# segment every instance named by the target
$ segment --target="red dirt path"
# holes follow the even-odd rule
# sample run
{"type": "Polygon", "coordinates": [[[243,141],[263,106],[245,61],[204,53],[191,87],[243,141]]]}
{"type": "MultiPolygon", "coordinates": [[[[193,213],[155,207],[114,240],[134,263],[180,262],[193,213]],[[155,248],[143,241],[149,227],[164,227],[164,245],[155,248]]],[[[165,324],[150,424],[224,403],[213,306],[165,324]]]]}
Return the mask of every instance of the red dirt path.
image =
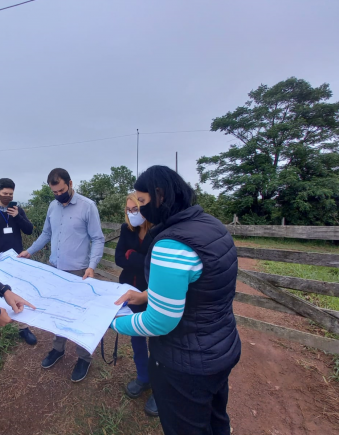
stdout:
{"type": "MultiPolygon", "coordinates": [[[[327,382],[331,372],[330,366],[332,357],[290,342],[276,339],[266,334],[239,327],[242,343],[242,359],[230,376],[230,395],[228,408],[234,435],[339,435],[339,383],[327,382]]],[[[122,405],[123,385],[134,376],[134,366],[128,337],[122,338],[119,349],[121,357],[116,367],[105,366],[97,350],[87,379],[78,385],[71,384],[69,377],[76,359],[73,344],[68,344],[66,356],[51,370],[41,370],[40,361],[51,348],[51,333],[35,330],[39,341],[35,347],[20,345],[7,358],[4,367],[0,372],[0,435],[104,435],[98,416],[98,408],[105,404],[106,409],[116,410],[122,405]]],[[[144,416],[143,409],[147,394],[135,401],[129,401],[126,408],[128,414],[119,427],[121,432],[105,432],[109,435],[119,433],[125,435],[161,435],[162,431],[156,420],[150,420],[144,416]]],[[[306,331],[309,327],[308,322],[304,319],[243,304],[234,303],[235,313],[306,331]]],[[[240,259],[240,267],[253,270],[257,265],[254,260],[240,259]]],[[[112,350],[114,336],[110,330],[106,335],[107,354],[112,350]]],[[[254,293],[258,292],[239,282],[238,291],[254,293]]]]}
{"type": "MultiPolygon", "coordinates": [[[[334,435],[339,433],[339,389],[335,382],[327,384],[326,379],[330,373],[330,365],[332,358],[321,352],[307,350],[303,346],[283,340],[279,340],[267,334],[239,327],[242,343],[242,357],[240,362],[231,374],[230,381],[230,389],[229,410],[234,435],[334,435]]],[[[238,314],[281,325],[306,331],[308,327],[307,320],[299,317],[250,306],[239,303],[234,303],[234,311],[238,314]]],[[[239,259],[239,266],[244,269],[253,270],[257,267],[255,260],[244,259],[239,259]]],[[[237,291],[253,294],[260,294],[245,284],[237,282],[237,291]]]]}

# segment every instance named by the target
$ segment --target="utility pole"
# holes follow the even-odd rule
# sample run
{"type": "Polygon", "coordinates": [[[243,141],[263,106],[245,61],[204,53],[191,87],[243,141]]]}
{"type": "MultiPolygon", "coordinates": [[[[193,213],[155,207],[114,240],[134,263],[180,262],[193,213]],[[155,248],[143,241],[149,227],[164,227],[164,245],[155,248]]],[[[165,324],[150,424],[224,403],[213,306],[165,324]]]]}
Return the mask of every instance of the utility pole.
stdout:
{"type": "Polygon", "coordinates": [[[176,171],[178,174],[178,152],[176,152],[176,171]]]}
{"type": "Polygon", "coordinates": [[[137,179],[138,177],[138,172],[139,160],[138,162],[139,158],[139,131],[137,128],[137,179]]]}

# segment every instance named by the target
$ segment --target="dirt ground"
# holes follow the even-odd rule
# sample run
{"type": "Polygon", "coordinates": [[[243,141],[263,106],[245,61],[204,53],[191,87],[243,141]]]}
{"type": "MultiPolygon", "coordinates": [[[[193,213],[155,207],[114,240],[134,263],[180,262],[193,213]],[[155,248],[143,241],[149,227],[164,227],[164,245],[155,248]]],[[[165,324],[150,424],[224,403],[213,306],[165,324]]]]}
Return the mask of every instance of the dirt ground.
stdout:
{"type": "MultiPolygon", "coordinates": [[[[45,370],[40,367],[41,361],[51,348],[52,336],[47,332],[35,330],[39,343],[34,348],[21,343],[6,358],[5,364],[0,373],[0,434],[13,435],[103,435],[124,434],[161,435],[162,431],[158,419],[146,417],[143,411],[149,392],[134,401],[126,398],[123,392],[123,385],[135,376],[133,357],[128,337],[120,337],[119,359],[116,367],[105,365],[97,348],[87,379],[78,384],[73,384],[69,379],[76,360],[75,345],[69,342],[65,356],[53,369],[45,370]]],[[[339,433],[339,383],[329,381],[332,357],[314,349],[307,349],[300,345],[277,339],[264,333],[239,328],[242,341],[242,359],[230,376],[230,395],[228,408],[234,435],[334,435],[339,433]]],[[[310,332],[310,326],[305,319],[238,303],[234,303],[235,313],[310,332]]],[[[112,354],[115,335],[112,331],[108,331],[105,338],[107,355],[112,354]]],[[[257,264],[254,260],[240,259],[240,266],[245,269],[255,269],[257,264]]],[[[239,282],[238,291],[254,293],[258,292],[239,282]]]]}

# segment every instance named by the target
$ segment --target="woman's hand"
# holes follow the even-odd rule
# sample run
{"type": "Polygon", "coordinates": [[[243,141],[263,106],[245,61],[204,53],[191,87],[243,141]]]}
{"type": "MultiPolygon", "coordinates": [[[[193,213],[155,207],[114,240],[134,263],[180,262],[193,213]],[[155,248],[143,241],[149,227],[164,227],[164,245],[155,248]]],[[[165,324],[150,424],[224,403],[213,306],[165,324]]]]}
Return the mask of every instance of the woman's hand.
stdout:
{"type": "Polygon", "coordinates": [[[127,304],[136,305],[141,305],[148,302],[148,296],[147,291],[142,292],[138,292],[133,290],[128,290],[125,294],[120,297],[115,303],[115,305],[120,305],[124,303],[125,302],[127,302],[127,304]]]}

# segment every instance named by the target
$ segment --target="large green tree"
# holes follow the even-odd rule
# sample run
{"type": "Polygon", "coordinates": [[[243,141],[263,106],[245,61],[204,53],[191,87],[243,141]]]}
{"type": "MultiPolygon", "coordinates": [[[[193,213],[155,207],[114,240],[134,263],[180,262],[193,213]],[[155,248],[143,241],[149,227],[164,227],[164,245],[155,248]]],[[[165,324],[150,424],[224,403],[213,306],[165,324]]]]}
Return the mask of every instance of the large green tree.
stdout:
{"type": "Polygon", "coordinates": [[[115,192],[125,195],[134,190],[134,184],[137,178],[133,175],[132,171],[125,166],[121,166],[117,167],[111,167],[111,176],[110,174],[111,182],[115,192]]]}
{"type": "Polygon", "coordinates": [[[111,167],[111,174],[95,174],[89,181],[81,180],[80,184],[77,190],[79,193],[93,200],[98,204],[112,194],[117,194],[126,195],[132,190],[136,179],[131,170],[124,166],[117,167],[111,167]]]}
{"type": "Polygon", "coordinates": [[[95,174],[91,179],[87,181],[82,179],[78,188],[77,189],[78,193],[85,196],[89,198],[98,204],[98,203],[106,198],[114,189],[112,184],[110,175],[106,174],[95,174]]]}
{"type": "Polygon", "coordinates": [[[35,235],[39,235],[41,233],[45,220],[50,202],[55,199],[54,195],[50,188],[48,184],[44,183],[41,188],[42,189],[34,190],[32,194],[32,198],[30,199],[25,207],[25,209],[27,216],[34,226],[35,231],[35,235]]]}
{"type": "Polygon", "coordinates": [[[207,192],[204,192],[199,184],[197,183],[194,188],[195,196],[195,202],[203,208],[205,212],[210,214],[214,216],[224,223],[228,223],[232,221],[232,216],[229,210],[228,198],[222,194],[216,196],[207,192]]]}
{"type": "Polygon", "coordinates": [[[82,180],[77,190],[79,193],[91,199],[96,202],[102,220],[118,222],[123,222],[124,218],[124,212],[126,197],[129,192],[133,191],[133,187],[136,179],[131,170],[124,166],[117,167],[111,167],[111,174],[96,174],[89,181],[82,180]]]}
{"type": "Polygon", "coordinates": [[[198,171],[202,182],[211,181],[213,188],[222,190],[229,198],[229,211],[236,213],[242,218],[242,223],[276,223],[283,215],[289,224],[317,225],[338,223],[339,173],[339,103],[331,103],[327,100],[333,95],[327,83],[315,88],[305,81],[292,77],[271,87],[262,85],[249,93],[249,100],[243,105],[221,117],[215,118],[211,125],[211,131],[220,131],[233,137],[235,141],[227,151],[212,157],[203,157],[198,160],[198,171]]]}

